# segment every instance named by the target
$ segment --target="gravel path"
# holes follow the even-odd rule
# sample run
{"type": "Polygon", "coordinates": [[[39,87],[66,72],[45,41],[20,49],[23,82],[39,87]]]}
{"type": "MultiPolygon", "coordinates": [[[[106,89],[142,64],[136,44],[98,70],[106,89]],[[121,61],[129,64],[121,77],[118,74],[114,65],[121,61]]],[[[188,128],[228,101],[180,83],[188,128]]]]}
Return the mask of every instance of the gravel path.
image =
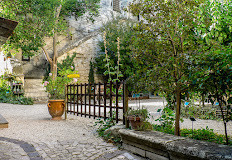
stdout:
{"type": "MultiPolygon", "coordinates": [[[[138,101],[134,100],[129,102],[129,106],[133,108],[138,108],[140,105],[140,109],[142,107],[147,108],[150,114],[150,120],[149,120],[152,124],[156,124],[160,123],[158,121],[154,121],[161,115],[156,111],[159,109],[163,109],[163,108],[166,103],[164,100],[158,97],[157,97],[153,99],[137,100],[138,101]]],[[[216,132],[224,135],[224,126],[222,121],[212,120],[206,120],[196,119],[196,120],[193,124],[194,129],[199,129],[204,128],[204,130],[207,126],[211,129],[212,129],[216,132]]],[[[192,121],[189,120],[191,119],[182,119],[185,121],[179,125],[182,128],[187,128],[192,129],[192,121]]],[[[227,129],[228,135],[232,136],[232,121],[229,121],[227,124],[227,129]]]]}
{"type": "Polygon", "coordinates": [[[27,106],[25,105],[20,105],[4,104],[0,103],[0,109],[1,113],[9,123],[9,127],[4,129],[0,129],[0,159],[43,159],[48,160],[52,159],[56,160],[61,159],[65,160],[72,159],[115,159],[113,160],[122,159],[141,159],[125,151],[119,149],[115,146],[109,143],[104,142],[101,138],[97,137],[96,132],[96,128],[92,125],[94,125],[95,120],[87,118],[78,117],[73,115],[68,115],[68,120],[54,121],[50,121],[51,118],[48,112],[46,104],[39,104],[27,106]]]}

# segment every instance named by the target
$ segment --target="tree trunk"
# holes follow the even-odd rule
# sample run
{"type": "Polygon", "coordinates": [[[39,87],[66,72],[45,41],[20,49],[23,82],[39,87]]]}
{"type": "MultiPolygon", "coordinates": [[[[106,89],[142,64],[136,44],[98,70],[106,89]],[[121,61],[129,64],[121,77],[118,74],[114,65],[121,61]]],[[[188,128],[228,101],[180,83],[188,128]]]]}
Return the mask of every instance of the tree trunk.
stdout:
{"type": "Polygon", "coordinates": [[[206,95],[202,94],[202,107],[205,107],[205,102],[204,104],[205,100],[205,96],[206,95]]]}
{"type": "Polygon", "coordinates": [[[175,127],[175,135],[180,136],[180,116],[181,102],[181,89],[178,83],[177,82],[176,97],[176,101],[177,103],[176,108],[176,112],[175,127]]]}
{"type": "Polygon", "coordinates": [[[56,45],[57,41],[57,33],[54,33],[53,42],[53,57],[51,69],[53,81],[57,76],[57,56],[58,58],[57,49],[57,43],[56,45]]]}
{"type": "Polygon", "coordinates": [[[223,120],[225,132],[226,141],[226,145],[230,144],[229,143],[228,141],[230,140],[228,140],[227,129],[227,123],[223,113],[223,111],[222,102],[219,98],[218,96],[218,100],[221,112],[223,120]]]}
{"type": "MultiPolygon", "coordinates": [[[[57,47],[57,34],[55,29],[52,31],[54,32],[53,41],[53,59],[50,58],[48,53],[44,47],[42,47],[43,51],[44,51],[45,55],[51,66],[52,79],[53,79],[54,81],[57,76],[57,60],[58,56],[57,47]]],[[[55,25],[55,27],[58,22],[60,13],[62,6],[61,4],[57,9],[55,17],[56,18],[55,25]]]]}
{"type": "MultiPolygon", "coordinates": [[[[52,70],[52,75],[53,81],[57,76],[57,60],[58,56],[57,49],[57,36],[56,29],[54,29],[53,44],[53,57],[51,69],[52,69],[51,72],[52,70]]],[[[60,13],[62,6],[61,4],[57,9],[56,15],[55,18],[56,18],[55,25],[56,26],[58,22],[60,13]]]]}

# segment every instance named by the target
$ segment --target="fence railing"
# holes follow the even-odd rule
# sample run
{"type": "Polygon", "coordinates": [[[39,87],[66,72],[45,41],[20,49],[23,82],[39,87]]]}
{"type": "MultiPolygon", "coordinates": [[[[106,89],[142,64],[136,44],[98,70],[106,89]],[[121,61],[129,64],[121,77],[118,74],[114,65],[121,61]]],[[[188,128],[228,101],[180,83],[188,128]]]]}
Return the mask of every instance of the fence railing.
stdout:
{"type": "Polygon", "coordinates": [[[124,114],[127,110],[128,102],[128,97],[126,89],[126,84],[123,82],[119,83],[117,80],[116,82],[104,83],[86,84],[88,83],[80,84],[71,84],[66,86],[66,112],[72,114],[79,116],[92,117],[94,118],[98,117],[106,119],[111,117],[111,118],[115,119],[117,123],[121,120],[122,120],[124,125],[126,121],[124,114]]]}

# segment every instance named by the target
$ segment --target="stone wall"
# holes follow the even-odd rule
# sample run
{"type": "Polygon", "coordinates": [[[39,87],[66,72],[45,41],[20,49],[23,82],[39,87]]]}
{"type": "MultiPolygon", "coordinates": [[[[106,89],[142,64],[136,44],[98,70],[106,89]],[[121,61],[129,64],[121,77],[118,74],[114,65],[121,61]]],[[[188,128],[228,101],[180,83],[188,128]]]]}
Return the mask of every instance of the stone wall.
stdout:
{"type": "Polygon", "coordinates": [[[184,137],[180,137],[160,132],[150,131],[136,131],[132,130],[120,129],[119,132],[122,138],[123,145],[124,149],[125,149],[141,156],[147,158],[154,160],[232,160],[232,147],[224,145],[221,145],[209,142],[195,140],[184,137]]]}
{"type": "MultiPolygon", "coordinates": [[[[97,53],[99,49],[97,43],[99,39],[102,39],[100,30],[103,26],[105,24],[113,19],[113,17],[121,16],[125,16],[130,17],[129,13],[127,13],[121,10],[121,14],[120,12],[113,11],[112,0],[101,0],[100,5],[101,7],[99,11],[99,16],[95,18],[94,23],[88,20],[87,19],[87,15],[84,15],[76,20],[74,17],[66,17],[69,25],[68,32],[70,33],[66,36],[60,35],[58,38],[58,45],[57,45],[59,57],[58,60],[59,62],[69,55],[71,55],[75,52],[78,53],[74,61],[76,70],[78,70],[80,75],[79,82],[84,83],[88,83],[88,79],[90,66],[89,65],[91,60],[93,60],[97,53]]],[[[18,53],[13,64],[13,73],[20,74],[22,79],[42,79],[46,71],[48,64],[42,49],[37,55],[33,56],[29,62],[25,61],[22,61],[22,53],[18,53]]],[[[51,56],[53,53],[53,38],[45,38],[46,49],[51,56]]],[[[120,5],[121,9],[125,7],[131,0],[121,0],[120,5]]],[[[103,81],[100,75],[95,75],[95,82],[103,81]]]]}
{"type": "MultiPolygon", "coordinates": [[[[76,52],[77,54],[76,58],[74,59],[75,65],[76,70],[77,70],[80,75],[79,81],[82,83],[88,83],[88,79],[90,67],[90,63],[91,59],[93,62],[94,57],[96,54],[98,50],[97,41],[98,41],[98,37],[93,37],[82,44],[78,47],[68,52],[60,57],[59,57],[58,61],[60,62],[61,61],[67,57],[67,55],[71,55],[76,52]]],[[[99,81],[99,76],[95,75],[95,78],[96,82],[101,81],[100,79],[99,81]]]]}

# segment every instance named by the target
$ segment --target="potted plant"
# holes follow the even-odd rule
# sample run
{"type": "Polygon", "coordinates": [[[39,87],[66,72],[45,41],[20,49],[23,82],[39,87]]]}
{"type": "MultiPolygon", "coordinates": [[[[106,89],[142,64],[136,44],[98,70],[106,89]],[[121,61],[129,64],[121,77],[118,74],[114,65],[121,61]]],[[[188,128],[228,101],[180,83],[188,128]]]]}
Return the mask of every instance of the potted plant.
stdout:
{"type": "Polygon", "coordinates": [[[144,129],[143,125],[144,127],[144,123],[148,117],[148,113],[147,109],[143,108],[141,109],[129,109],[126,114],[126,116],[130,123],[132,129],[137,130],[142,130],[144,129]]]}
{"type": "Polygon", "coordinates": [[[60,120],[63,118],[61,118],[64,112],[65,104],[65,86],[70,83],[74,81],[75,82],[77,82],[77,79],[72,76],[69,76],[72,74],[76,76],[77,77],[79,77],[79,74],[75,73],[78,71],[74,71],[71,69],[63,69],[58,72],[58,76],[54,79],[52,77],[52,73],[49,73],[49,77],[48,77],[47,81],[44,81],[44,86],[46,87],[46,91],[49,93],[48,108],[49,113],[52,117],[52,120],[60,120]]]}
{"type": "Polygon", "coordinates": [[[7,53],[7,59],[11,58],[11,53],[7,53]]]}

